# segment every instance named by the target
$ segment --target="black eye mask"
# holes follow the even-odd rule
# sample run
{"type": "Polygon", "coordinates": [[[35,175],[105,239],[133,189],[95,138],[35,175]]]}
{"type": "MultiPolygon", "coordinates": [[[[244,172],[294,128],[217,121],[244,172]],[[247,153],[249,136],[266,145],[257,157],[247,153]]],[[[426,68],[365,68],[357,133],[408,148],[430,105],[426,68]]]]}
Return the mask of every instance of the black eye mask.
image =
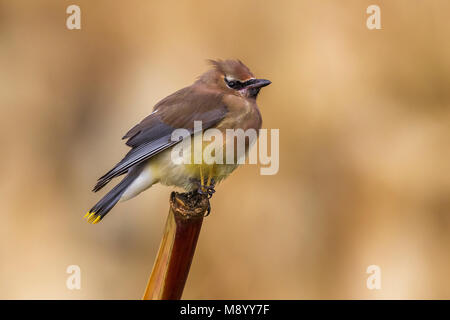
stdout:
{"type": "Polygon", "coordinates": [[[250,85],[255,83],[258,80],[254,79],[251,79],[247,81],[243,82],[236,80],[230,80],[230,81],[225,78],[224,78],[227,85],[229,87],[232,89],[236,90],[240,90],[250,85]]]}

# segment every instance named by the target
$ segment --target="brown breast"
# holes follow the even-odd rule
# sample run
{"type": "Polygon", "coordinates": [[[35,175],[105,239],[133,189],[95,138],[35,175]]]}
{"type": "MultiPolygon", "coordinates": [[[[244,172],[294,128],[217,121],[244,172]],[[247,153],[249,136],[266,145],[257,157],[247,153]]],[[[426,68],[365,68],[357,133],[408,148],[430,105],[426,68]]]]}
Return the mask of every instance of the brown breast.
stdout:
{"type": "Polygon", "coordinates": [[[244,131],[248,129],[254,129],[258,132],[261,127],[262,123],[262,118],[255,100],[236,96],[234,95],[225,95],[223,99],[228,111],[225,117],[216,127],[219,129],[243,129],[244,131]]]}

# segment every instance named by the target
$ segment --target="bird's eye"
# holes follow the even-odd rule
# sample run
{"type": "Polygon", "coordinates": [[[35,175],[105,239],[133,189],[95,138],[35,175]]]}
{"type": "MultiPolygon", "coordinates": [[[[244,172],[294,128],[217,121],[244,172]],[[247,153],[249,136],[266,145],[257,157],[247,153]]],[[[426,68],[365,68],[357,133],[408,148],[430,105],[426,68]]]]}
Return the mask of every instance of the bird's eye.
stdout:
{"type": "Polygon", "coordinates": [[[231,80],[229,80],[225,78],[225,81],[228,87],[234,89],[239,89],[239,88],[241,84],[239,81],[231,80]]]}

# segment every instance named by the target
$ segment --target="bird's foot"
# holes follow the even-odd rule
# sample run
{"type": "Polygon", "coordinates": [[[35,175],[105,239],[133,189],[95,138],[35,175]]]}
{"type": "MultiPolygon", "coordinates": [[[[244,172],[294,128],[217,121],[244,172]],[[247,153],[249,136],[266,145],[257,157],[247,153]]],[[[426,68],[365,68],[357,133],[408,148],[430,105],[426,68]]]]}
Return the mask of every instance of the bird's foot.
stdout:
{"type": "Polygon", "coordinates": [[[210,199],[216,191],[215,190],[213,186],[202,186],[197,189],[197,193],[208,196],[208,199],[210,199]]]}
{"type": "Polygon", "coordinates": [[[197,193],[204,195],[207,195],[209,199],[211,198],[216,191],[215,190],[215,183],[214,179],[211,179],[209,185],[207,181],[205,181],[205,184],[200,184],[198,181],[198,186],[197,193]]]}
{"type": "Polygon", "coordinates": [[[202,184],[199,180],[195,179],[194,178],[194,182],[197,186],[196,192],[199,194],[208,196],[210,199],[215,192],[215,183],[214,179],[211,179],[209,185],[207,180],[204,181],[204,184],[202,184]]]}

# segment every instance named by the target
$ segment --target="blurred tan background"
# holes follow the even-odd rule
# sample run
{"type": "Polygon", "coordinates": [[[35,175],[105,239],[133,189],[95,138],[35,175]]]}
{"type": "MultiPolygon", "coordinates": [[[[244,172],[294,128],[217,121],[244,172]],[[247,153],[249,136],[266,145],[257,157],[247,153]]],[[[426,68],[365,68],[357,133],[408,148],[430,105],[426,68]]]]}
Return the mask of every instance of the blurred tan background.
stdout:
{"type": "Polygon", "coordinates": [[[0,178],[0,299],[141,299],[156,254],[167,213],[170,187],[156,186],[131,201],[119,204],[100,225],[90,225],[81,218],[106,191],[95,194],[90,191],[96,180],[128,151],[120,136],[149,113],[155,103],[176,90],[192,83],[207,67],[205,58],[240,58],[259,76],[273,81],[258,97],[265,128],[280,128],[280,171],[274,176],[260,176],[258,166],[243,166],[217,188],[210,216],[205,220],[184,295],[185,299],[450,298],[450,26],[448,1],[326,1],[149,1],[63,0],[44,1],[0,0],[0,178]],[[366,268],[374,263],[382,268],[382,289],[371,291],[366,288],[366,268]],[[81,6],[82,30],[66,29],[66,7],[72,3],[81,6]],[[81,290],[66,289],[66,266],[74,264],[81,266],[81,290]],[[368,31],[366,8],[372,4],[380,5],[382,30],[368,31]]]}

